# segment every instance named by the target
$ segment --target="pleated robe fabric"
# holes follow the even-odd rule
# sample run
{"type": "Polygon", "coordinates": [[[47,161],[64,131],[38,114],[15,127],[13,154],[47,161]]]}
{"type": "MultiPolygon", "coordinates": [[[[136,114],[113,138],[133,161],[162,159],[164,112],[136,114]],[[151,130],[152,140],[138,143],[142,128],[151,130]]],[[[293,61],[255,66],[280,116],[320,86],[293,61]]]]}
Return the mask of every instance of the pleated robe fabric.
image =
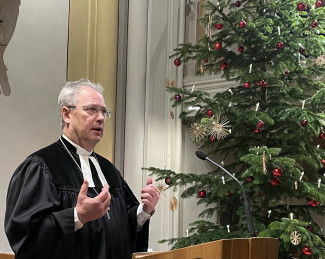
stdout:
{"type": "MultiPolygon", "coordinates": [[[[137,210],[139,203],[115,166],[106,159],[96,154],[99,163],[103,173],[110,187],[111,200],[110,207],[110,220],[106,215],[96,220],[85,223],[81,229],[74,231],[74,216],[73,212],[83,180],[82,173],[59,140],[51,145],[40,150],[29,156],[16,170],[10,182],[7,195],[5,219],[5,231],[10,244],[15,254],[16,259],[54,258],[61,259],[130,259],[133,252],[147,251],[148,239],[149,220],[142,226],[141,230],[137,232],[137,210]]],[[[102,186],[94,166],[90,161],[92,174],[97,192],[100,193],[102,186]]],[[[76,153],[76,148],[63,139],[64,143],[80,166],[79,157],[76,153]]],[[[88,188],[88,196],[93,198],[97,195],[93,188],[88,188]]]]}

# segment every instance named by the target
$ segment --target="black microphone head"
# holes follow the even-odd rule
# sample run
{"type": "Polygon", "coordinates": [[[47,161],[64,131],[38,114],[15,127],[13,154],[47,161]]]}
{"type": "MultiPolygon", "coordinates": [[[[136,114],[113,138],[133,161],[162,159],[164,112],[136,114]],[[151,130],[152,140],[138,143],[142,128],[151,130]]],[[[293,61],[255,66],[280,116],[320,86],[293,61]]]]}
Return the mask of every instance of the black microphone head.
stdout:
{"type": "Polygon", "coordinates": [[[207,156],[204,152],[200,151],[196,151],[195,153],[197,157],[203,160],[205,160],[207,156]]]}

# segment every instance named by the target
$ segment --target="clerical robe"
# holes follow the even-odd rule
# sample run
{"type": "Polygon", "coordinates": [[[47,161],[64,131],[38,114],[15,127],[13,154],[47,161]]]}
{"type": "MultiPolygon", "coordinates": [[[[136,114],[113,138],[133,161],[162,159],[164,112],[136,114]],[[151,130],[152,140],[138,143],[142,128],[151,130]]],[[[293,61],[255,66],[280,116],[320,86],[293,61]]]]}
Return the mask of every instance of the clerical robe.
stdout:
{"type": "MultiPolygon", "coordinates": [[[[97,154],[95,154],[104,175],[108,183],[111,196],[110,209],[110,220],[106,215],[96,220],[85,223],[82,228],[76,231],[74,229],[74,209],[83,179],[82,173],[59,140],[51,145],[40,150],[29,156],[16,170],[10,182],[8,190],[5,219],[5,232],[17,259],[55,258],[60,259],[70,258],[83,259],[130,259],[134,251],[146,251],[148,243],[148,220],[139,231],[137,224],[137,210],[139,203],[117,169],[106,159],[97,154]]],[[[101,191],[102,186],[93,164],[91,164],[91,169],[96,191],[92,188],[88,188],[88,197],[95,197],[101,191]]],[[[80,166],[80,161],[75,148],[65,140],[63,140],[66,146],[80,166]]]]}

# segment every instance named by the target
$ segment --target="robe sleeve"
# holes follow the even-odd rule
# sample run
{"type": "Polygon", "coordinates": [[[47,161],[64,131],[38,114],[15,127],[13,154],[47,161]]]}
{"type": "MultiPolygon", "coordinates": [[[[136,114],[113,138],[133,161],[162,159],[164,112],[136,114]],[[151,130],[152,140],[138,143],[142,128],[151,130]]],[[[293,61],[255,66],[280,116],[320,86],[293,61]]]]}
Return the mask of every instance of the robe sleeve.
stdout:
{"type": "Polygon", "coordinates": [[[40,157],[34,156],[30,156],[17,168],[9,184],[6,203],[5,224],[5,231],[10,244],[15,254],[15,259],[34,258],[74,258],[74,227],[73,208],[63,209],[60,206],[60,202],[58,193],[52,181],[50,173],[45,163],[40,157]]]}
{"type": "Polygon", "coordinates": [[[132,249],[132,253],[137,252],[147,252],[148,248],[149,228],[149,223],[150,219],[147,220],[142,227],[140,231],[137,231],[137,211],[139,204],[138,200],[136,198],[124,179],[122,179],[123,188],[125,196],[128,211],[129,225],[131,237],[132,249]]]}

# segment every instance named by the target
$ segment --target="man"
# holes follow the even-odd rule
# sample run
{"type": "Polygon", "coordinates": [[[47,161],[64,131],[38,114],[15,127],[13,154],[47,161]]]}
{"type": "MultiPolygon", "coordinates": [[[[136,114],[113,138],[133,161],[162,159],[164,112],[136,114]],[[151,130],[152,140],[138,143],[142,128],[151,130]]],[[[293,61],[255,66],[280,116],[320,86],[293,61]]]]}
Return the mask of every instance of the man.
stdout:
{"type": "Polygon", "coordinates": [[[94,147],[102,139],[105,121],[109,114],[103,96],[102,87],[87,80],[66,83],[60,93],[58,102],[61,113],[61,121],[63,134],[58,141],[30,155],[17,169],[12,178],[8,189],[5,222],[5,230],[16,259],[55,258],[130,259],[134,251],[146,251],[148,240],[148,219],[153,213],[159,198],[159,192],[152,182],[151,177],[147,181],[147,185],[142,190],[140,205],[130,189],[117,170],[108,160],[93,152],[94,147]]]}

